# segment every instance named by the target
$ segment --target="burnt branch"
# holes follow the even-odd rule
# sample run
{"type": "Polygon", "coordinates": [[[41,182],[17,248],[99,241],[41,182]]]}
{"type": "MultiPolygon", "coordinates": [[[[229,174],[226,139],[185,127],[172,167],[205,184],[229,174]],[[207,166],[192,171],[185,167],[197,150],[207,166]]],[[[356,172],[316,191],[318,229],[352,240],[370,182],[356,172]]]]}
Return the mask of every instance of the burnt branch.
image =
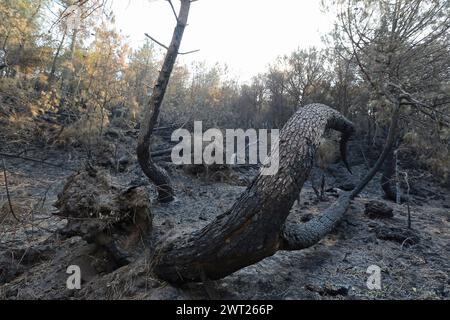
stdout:
{"type": "MultiPolygon", "coordinates": [[[[182,237],[155,249],[158,255],[155,259],[154,272],[163,279],[176,283],[199,281],[203,279],[219,279],[272,255],[279,250],[293,249],[298,244],[288,240],[288,236],[297,234],[297,230],[284,228],[285,221],[312,168],[315,155],[325,131],[329,129],[339,130],[345,136],[350,136],[354,129],[352,123],[335,110],[320,104],[312,104],[299,109],[283,128],[281,132],[278,159],[276,152],[272,151],[271,160],[279,160],[279,170],[272,175],[264,175],[265,166],[259,174],[229,210],[218,217],[207,226],[188,237],[182,237]]],[[[321,218],[316,225],[318,231],[302,246],[311,245],[319,240],[338,222],[345,212],[350,202],[350,195],[346,195],[321,218]],[[325,219],[335,219],[331,224],[325,219]],[[335,215],[334,211],[339,211],[340,215],[335,215]]]]}
{"type": "MultiPolygon", "coordinates": [[[[169,50],[169,47],[168,47],[159,41],[157,40],[153,37],[146,33],[144,35],[162,47],[167,50],[169,50]]],[[[200,49],[196,49],[198,50],[194,50],[185,52],[177,52],[178,55],[185,55],[193,53],[200,51],[200,49]]]]}
{"type": "Polygon", "coordinates": [[[178,23],[178,16],[176,12],[172,2],[171,0],[167,0],[170,6],[176,20],[178,23]]]}

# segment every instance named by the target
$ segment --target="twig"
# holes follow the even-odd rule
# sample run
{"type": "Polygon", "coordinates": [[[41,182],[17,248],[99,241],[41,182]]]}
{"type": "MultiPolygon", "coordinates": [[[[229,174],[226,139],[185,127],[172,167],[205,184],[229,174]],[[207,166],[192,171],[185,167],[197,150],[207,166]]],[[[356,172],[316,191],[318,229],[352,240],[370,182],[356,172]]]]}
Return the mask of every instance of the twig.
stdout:
{"type": "MultiPolygon", "coordinates": [[[[144,33],[144,35],[162,47],[167,50],[169,50],[169,47],[165,45],[148,34],[146,33],[144,33]]],[[[181,55],[185,55],[193,53],[200,51],[200,49],[196,49],[198,50],[194,50],[185,52],[177,52],[177,54],[181,55]]]]}
{"type": "Polygon", "coordinates": [[[167,0],[169,3],[173,13],[177,22],[178,22],[178,16],[176,12],[172,2],[171,0],[167,0]]]}
{"type": "Polygon", "coordinates": [[[0,157],[1,156],[12,158],[15,158],[33,162],[39,163],[50,166],[56,167],[67,170],[74,171],[74,170],[67,168],[57,164],[47,162],[43,160],[35,159],[18,155],[16,155],[5,153],[0,153],[0,157]]]}
{"type": "Polygon", "coordinates": [[[367,169],[370,169],[370,165],[368,160],[367,159],[363,150],[360,144],[358,142],[358,146],[364,159],[364,162],[367,169]]]}
{"type": "Polygon", "coordinates": [[[177,127],[177,125],[168,125],[170,126],[165,126],[157,127],[153,129],[153,132],[162,131],[170,129],[176,129],[177,127]]]}
{"type": "Polygon", "coordinates": [[[157,157],[162,156],[170,155],[172,151],[172,148],[168,148],[168,149],[159,150],[157,151],[151,152],[151,156],[153,157],[157,157]]]}
{"type": "Polygon", "coordinates": [[[398,149],[394,151],[395,161],[395,174],[396,192],[396,202],[397,204],[401,204],[401,192],[399,176],[399,168],[398,153],[398,149]]]}
{"type": "MultiPolygon", "coordinates": [[[[53,28],[53,27],[64,19],[70,16],[71,14],[71,12],[66,13],[69,8],[69,6],[65,7],[58,17],[52,24],[49,29],[49,33],[53,28]]],[[[87,4],[88,0],[81,0],[72,4],[75,5],[79,7],[82,7],[86,2],[87,4]]]]}
{"type": "Polygon", "coordinates": [[[408,229],[411,229],[412,225],[411,218],[411,211],[409,202],[410,200],[410,186],[408,176],[408,174],[405,170],[404,174],[405,176],[405,180],[407,187],[407,210],[408,214],[407,219],[407,225],[408,229]]]}
{"type": "Polygon", "coordinates": [[[168,47],[157,40],[149,35],[150,34],[144,33],[144,35],[153,41],[167,50],[169,50],[169,48],[168,47]]]}
{"type": "Polygon", "coordinates": [[[7,196],[8,203],[10,210],[10,212],[16,221],[21,222],[15,214],[13,208],[9,191],[7,175],[6,170],[6,166],[5,161],[6,160],[2,159],[3,165],[3,171],[5,183],[5,187],[7,196]]]}
{"type": "Polygon", "coordinates": [[[185,55],[198,52],[201,50],[199,49],[194,50],[185,52],[178,52],[179,55],[185,55]]]}

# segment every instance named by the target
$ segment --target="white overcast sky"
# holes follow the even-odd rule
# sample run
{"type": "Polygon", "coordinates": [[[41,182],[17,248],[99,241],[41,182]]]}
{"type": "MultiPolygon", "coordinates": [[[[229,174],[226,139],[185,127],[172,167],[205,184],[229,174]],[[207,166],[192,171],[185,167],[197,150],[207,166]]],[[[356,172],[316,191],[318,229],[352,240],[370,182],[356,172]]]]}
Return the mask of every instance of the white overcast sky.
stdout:
{"type": "MultiPolygon", "coordinates": [[[[184,34],[181,51],[200,49],[200,52],[178,57],[182,62],[189,63],[195,60],[205,61],[209,64],[220,63],[226,63],[232,72],[244,81],[249,79],[258,73],[266,70],[267,65],[275,60],[277,56],[289,53],[299,47],[306,48],[313,46],[321,47],[321,35],[329,31],[332,26],[332,18],[321,12],[320,0],[199,0],[191,4],[191,9],[187,27],[184,34]]],[[[144,32],[148,33],[163,43],[169,44],[175,23],[175,19],[168,3],[163,0],[114,0],[113,5],[117,27],[124,35],[129,37],[129,43],[134,47],[141,46],[145,39],[144,32]]],[[[178,11],[179,0],[172,0],[178,11]]]]}

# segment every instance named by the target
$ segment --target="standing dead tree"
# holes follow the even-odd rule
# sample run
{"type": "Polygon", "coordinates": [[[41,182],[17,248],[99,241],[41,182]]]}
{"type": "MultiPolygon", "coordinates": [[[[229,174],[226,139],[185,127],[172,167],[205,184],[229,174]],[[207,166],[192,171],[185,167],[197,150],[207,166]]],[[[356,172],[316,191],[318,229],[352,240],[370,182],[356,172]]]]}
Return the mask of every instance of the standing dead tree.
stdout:
{"type": "Polygon", "coordinates": [[[150,142],[153,130],[157,122],[161,106],[172,71],[178,54],[181,42],[188,18],[191,0],[181,0],[181,4],[178,16],[175,13],[177,24],[175,28],[170,45],[166,47],[149,36],[153,40],[167,49],[166,55],[161,69],[155,85],[154,85],[148,107],[145,111],[138,139],[137,152],[138,161],[144,173],[156,186],[158,193],[158,199],[162,202],[171,202],[174,198],[174,191],[169,177],[165,170],[154,163],[151,157],[150,146],[150,142]]]}

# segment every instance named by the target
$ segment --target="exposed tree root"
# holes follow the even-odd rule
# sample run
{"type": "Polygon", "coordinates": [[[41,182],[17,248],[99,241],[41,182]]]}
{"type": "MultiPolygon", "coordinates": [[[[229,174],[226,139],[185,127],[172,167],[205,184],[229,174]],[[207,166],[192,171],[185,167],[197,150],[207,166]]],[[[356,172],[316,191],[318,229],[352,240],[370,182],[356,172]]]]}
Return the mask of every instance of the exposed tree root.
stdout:
{"type": "Polygon", "coordinates": [[[89,168],[71,176],[70,176],[55,205],[60,210],[56,215],[68,218],[68,224],[61,232],[68,236],[80,236],[89,243],[96,243],[100,249],[107,251],[119,265],[127,263],[128,259],[142,239],[151,231],[152,217],[147,192],[144,187],[130,188],[124,188],[117,184],[111,176],[105,172],[94,168],[89,168]]]}

